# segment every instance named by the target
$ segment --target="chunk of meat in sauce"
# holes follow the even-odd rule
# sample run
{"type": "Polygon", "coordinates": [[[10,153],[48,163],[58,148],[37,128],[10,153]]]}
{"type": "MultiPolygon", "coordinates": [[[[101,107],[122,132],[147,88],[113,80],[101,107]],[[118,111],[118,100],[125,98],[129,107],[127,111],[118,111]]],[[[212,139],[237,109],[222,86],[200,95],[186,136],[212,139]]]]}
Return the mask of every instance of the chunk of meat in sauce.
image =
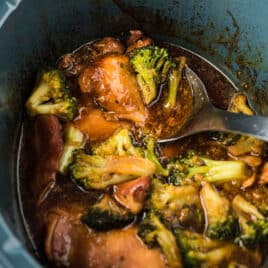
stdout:
{"type": "Polygon", "coordinates": [[[98,51],[99,55],[103,55],[109,53],[116,53],[123,54],[125,49],[123,45],[120,41],[115,38],[111,37],[105,37],[99,41],[95,43],[94,43],[93,47],[98,51]]]}
{"type": "Polygon", "coordinates": [[[252,137],[248,137],[246,138],[242,138],[235,143],[234,145],[228,146],[228,154],[232,159],[236,160],[240,160],[245,162],[250,166],[254,168],[255,168],[261,165],[263,161],[262,156],[263,158],[264,149],[264,145],[263,141],[257,139],[252,137]]]}
{"type": "Polygon", "coordinates": [[[147,110],[143,103],[135,76],[130,69],[128,57],[124,55],[110,54],[97,60],[82,72],[79,78],[79,83],[81,91],[85,93],[92,93],[94,96],[97,103],[120,119],[126,119],[141,125],[144,123],[147,117],[147,110]]]}
{"type": "Polygon", "coordinates": [[[104,117],[104,113],[101,110],[97,109],[83,109],[81,112],[80,116],[75,120],[75,124],[83,133],[87,134],[89,140],[93,142],[97,141],[101,141],[106,139],[110,137],[117,129],[122,128],[127,128],[131,125],[125,122],[113,121],[109,121],[104,117]]]}
{"type": "Polygon", "coordinates": [[[74,76],[79,75],[84,68],[85,68],[85,64],[82,63],[82,61],[79,56],[76,55],[72,53],[68,53],[66,54],[60,58],[57,65],[59,69],[63,71],[66,76],[74,76]]]}
{"type": "Polygon", "coordinates": [[[45,250],[48,257],[53,263],[70,267],[91,267],[98,268],[109,267],[132,268],[142,268],[146,266],[148,268],[155,268],[166,267],[163,257],[159,249],[148,249],[137,236],[137,229],[133,227],[123,230],[116,230],[108,232],[94,232],[80,221],[81,213],[79,209],[70,211],[62,208],[55,208],[51,210],[47,226],[47,234],[45,244],[45,250]]]}
{"type": "Polygon", "coordinates": [[[139,40],[143,38],[144,36],[143,32],[140,30],[131,30],[129,31],[130,35],[128,38],[127,43],[126,41],[127,46],[133,45],[134,44],[139,40]]]}
{"type": "Polygon", "coordinates": [[[142,210],[147,192],[150,186],[150,177],[146,176],[134,180],[120,184],[114,186],[114,191],[113,195],[118,202],[125,207],[135,214],[139,213],[142,210]]]}
{"type": "Polygon", "coordinates": [[[111,37],[104,37],[104,38],[92,44],[87,44],[83,46],[74,53],[68,53],[61,57],[58,63],[58,68],[62,70],[67,76],[76,76],[80,74],[82,70],[96,58],[100,56],[104,55],[108,53],[116,53],[123,54],[125,49],[124,45],[120,41],[115,38],[111,37]]]}
{"type": "Polygon", "coordinates": [[[34,195],[38,200],[39,203],[45,198],[50,189],[54,186],[56,178],[56,174],[60,158],[62,153],[63,147],[63,142],[61,132],[61,125],[57,117],[50,115],[42,115],[37,117],[34,123],[33,132],[33,140],[34,158],[36,162],[35,167],[32,184],[32,191],[34,195]]]}
{"type": "Polygon", "coordinates": [[[126,52],[128,53],[133,50],[137,48],[140,48],[145,46],[152,45],[153,44],[153,40],[151,38],[147,37],[145,37],[142,31],[138,30],[131,30],[130,32],[130,36],[127,41],[127,50],[126,52]]]}
{"type": "Polygon", "coordinates": [[[84,208],[78,205],[74,204],[68,204],[65,208],[57,207],[51,209],[44,214],[45,216],[44,218],[46,222],[46,231],[45,250],[47,255],[50,260],[56,263],[68,266],[70,265],[70,259],[72,258],[73,250],[77,246],[71,238],[73,236],[79,236],[82,230],[82,232],[86,233],[86,229],[80,222],[80,218],[85,212],[84,208]]]}

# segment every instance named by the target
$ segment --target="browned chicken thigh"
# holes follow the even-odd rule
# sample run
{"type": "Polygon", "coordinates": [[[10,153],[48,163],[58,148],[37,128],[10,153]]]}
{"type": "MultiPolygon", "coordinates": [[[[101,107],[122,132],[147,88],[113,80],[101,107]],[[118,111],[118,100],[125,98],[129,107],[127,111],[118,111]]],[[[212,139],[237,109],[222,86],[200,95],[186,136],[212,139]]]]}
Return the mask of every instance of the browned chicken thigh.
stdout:
{"type": "Polygon", "coordinates": [[[150,249],[137,237],[137,227],[132,227],[128,229],[114,230],[107,232],[95,232],[82,223],[80,219],[84,209],[73,204],[65,208],[55,207],[48,212],[47,231],[45,246],[45,250],[47,255],[50,260],[57,264],[72,267],[89,267],[100,268],[107,267],[130,268],[165,268],[165,264],[164,257],[158,248],[150,249]]]}
{"type": "Polygon", "coordinates": [[[38,204],[44,200],[46,196],[49,192],[54,186],[56,182],[56,174],[63,148],[63,143],[61,130],[63,130],[59,121],[55,116],[51,115],[42,115],[37,117],[34,123],[33,130],[33,138],[32,142],[33,144],[35,167],[32,174],[32,190],[33,194],[37,200],[38,204]]]}
{"type": "Polygon", "coordinates": [[[131,71],[129,64],[129,60],[127,56],[118,54],[109,54],[98,59],[90,66],[85,69],[81,74],[79,78],[79,83],[81,91],[85,93],[88,92],[94,95],[96,102],[100,105],[115,118],[124,119],[129,120],[139,125],[143,125],[147,117],[147,111],[140,94],[138,85],[135,76],[131,71]]]}
{"type": "Polygon", "coordinates": [[[130,35],[127,41],[127,48],[126,53],[128,53],[137,48],[140,48],[145,46],[152,45],[153,44],[153,40],[151,38],[144,36],[144,34],[142,31],[138,30],[131,30],[130,33],[130,35]]]}
{"type": "Polygon", "coordinates": [[[85,44],[78,49],[71,53],[67,53],[60,58],[57,64],[59,69],[62,70],[67,77],[75,76],[79,76],[83,69],[87,66],[98,57],[99,57],[108,53],[114,53],[123,54],[125,49],[124,45],[120,41],[115,38],[111,37],[105,37],[98,41],[89,44],[85,44]]]}
{"type": "Polygon", "coordinates": [[[117,129],[122,128],[129,128],[130,123],[129,125],[125,122],[121,122],[117,120],[113,121],[107,121],[105,117],[104,116],[105,112],[103,112],[98,109],[83,109],[80,114],[80,116],[76,119],[75,124],[82,132],[86,134],[89,140],[94,142],[97,141],[102,141],[106,139],[112,135],[117,129]]]}

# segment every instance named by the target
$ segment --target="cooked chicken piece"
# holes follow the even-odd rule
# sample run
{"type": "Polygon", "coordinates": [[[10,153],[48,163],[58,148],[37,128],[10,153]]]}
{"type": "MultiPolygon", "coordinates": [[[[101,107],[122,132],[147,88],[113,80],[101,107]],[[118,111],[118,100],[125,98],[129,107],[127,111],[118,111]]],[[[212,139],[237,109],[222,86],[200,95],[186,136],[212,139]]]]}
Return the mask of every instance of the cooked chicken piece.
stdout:
{"type": "Polygon", "coordinates": [[[137,236],[137,229],[133,227],[123,230],[116,230],[108,232],[94,232],[81,222],[80,218],[82,211],[77,208],[72,209],[68,208],[63,209],[58,207],[51,210],[48,217],[46,241],[45,242],[45,250],[49,260],[56,264],[71,267],[89,267],[100,268],[107,267],[130,268],[156,268],[165,267],[164,258],[158,249],[148,249],[137,236]]]}
{"type": "Polygon", "coordinates": [[[128,53],[137,48],[140,48],[145,46],[152,45],[153,43],[152,39],[148,38],[144,38],[140,40],[139,40],[134,44],[129,46],[127,49],[126,53],[128,53]]]}
{"type": "Polygon", "coordinates": [[[248,137],[246,138],[242,138],[242,139],[238,141],[233,145],[228,146],[228,153],[233,155],[234,156],[239,156],[247,154],[258,155],[258,156],[263,154],[263,148],[264,142],[253,137],[248,137]]]}
{"type": "Polygon", "coordinates": [[[92,267],[108,267],[131,268],[155,268],[166,267],[164,260],[164,256],[162,256],[160,250],[156,248],[154,249],[148,249],[146,245],[137,237],[137,228],[133,227],[125,230],[118,230],[100,234],[96,236],[97,246],[96,244],[95,251],[91,254],[92,262],[92,267]]]}
{"type": "Polygon", "coordinates": [[[118,202],[125,207],[135,214],[139,213],[142,209],[144,205],[145,198],[148,190],[150,186],[150,177],[146,176],[134,180],[120,184],[114,186],[114,191],[113,195],[118,202]]]}
{"type": "Polygon", "coordinates": [[[251,167],[255,168],[259,167],[262,163],[262,158],[260,156],[248,155],[237,156],[237,157],[230,154],[229,153],[230,158],[234,160],[237,160],[245,162],[245,163],[251,167]]]}
{"type": "Polygon", "coordinates": [[[129,31],[130,35],[126,43],[128,47],[129,46],[135,44],[138,40],[142,39],[144,36],[143,32],[140,30],[131,30],[129,31]]]}
{"type": "Polygon", "coordinates": [[[75,240],[71,239],[74,237],[78,238],[80,234],[81,236],[87,235],[87,228],[79,222],[82,215],[87,212],[83,208],[75,204],[66,204],[65,208],[59,206],[52,209],[46,213],[46,217],[44,217],[46,226],[46,232],[45,249],[47,256],[50,260],[54,262],[68,267],[71,263],[70,261],[75,253],[79,254],[80,251],[76,249],[77,244],[75,244],[75,240]]]}
{"type": "Polygon", "coordinates": [[[34,124],[33,135],[33,140],[34,158],[36,161],[35,165],[35,169],[33,173],[32,190],[34,195],[40,203],[45,198],[50,189],[54,186],[55,182],[56,174],[60,158],[62,153],[63,147],[63,142],[61,132],[61,125],[59,121],[56,116],[50,115],[42,115],[37,117],[34,124]]]}
{"type": "Polygon", "coordinates": [[[61,57],[57,64],[59,69],[60,69],[64,72],[66,76],[76,76],[80,74],[83,69],[95,59],[100,56],[102,56],[108,53],[116,53],[123,54],[125,49],[122,43],[118,40],[112,37],[104,37],[104,38],[94,43],[86,44],[74,52],[72,53],[68,53],[61,57]]]}
{"type": "Polygon", "coordinates": [[[97,109],[83,109],[80,115],[74,123],[83,133],[87,134],[88,137],[90,141],[101,141],[106,139],[112,135],[115,131],[116,130],[120,128],[127,128],[131,125],[125,122],[113,121],[108,121],[104,116],[104,114],[101,110],[97,109]]]}
{"type": "Polygon", "coordinates": [[[262,163],[262,158],[264,151],[264,142],[253,137],[243,137],[239,140],[233,145],[227,147],[228,153],[229,156],[233,159],[237,160],[241,160],[245,162],[250,166],[253,167],[257,167],[261,165],[262,163]]]}
{"type": "Polygon", "coordinates": [[[89,92],[95,96],[96,102],[109,112],[113,114],[120,119],[125,119],[130,120],[140,125],[144,123],[147,117],[147,110],[143,103],[135,76],[130,70],[128,57],[124,55],[114,54],[109,54],[97,60],[82,72],[79,78],[79,83],[81,91],[85,93],[89,92]]]}
{"type": "Polygon", "coordinates": [[[93,47],[98,51],[99,55],[103,55],[109,53],[116,53],[123,54],[125,49],[122,43],[118,40],[112,37],[105,37],[99,41],[95,43],[94,43],[93,47]]]}
{"type": "Polygon", "coordinates": [[[130,36],[128,40],[127,41],[127,49],[126,54],[134,49],[146,46],[151,45],[153,44],[153,40],[151,38],[145,37],[142,31],[138,30],[131,30],[130,32],[130,36]]]}
{"type": "Polygon", "coordinates": [[[80,74],[82,70],[86,67],[86,65],[82,63],[82,60],[79,55],[77,55],[72,53],[68,53],[66,54],[60,58],[57,64],[58,68],[63,71],[66,76],[75,76],[80,74]]]}

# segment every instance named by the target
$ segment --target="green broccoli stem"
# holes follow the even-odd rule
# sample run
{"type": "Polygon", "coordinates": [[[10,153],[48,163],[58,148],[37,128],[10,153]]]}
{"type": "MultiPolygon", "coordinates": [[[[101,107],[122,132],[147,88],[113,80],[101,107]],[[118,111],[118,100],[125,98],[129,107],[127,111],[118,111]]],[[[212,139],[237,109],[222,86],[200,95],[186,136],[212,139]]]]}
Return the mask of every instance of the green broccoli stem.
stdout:
{"type": "Polygon", "coordinates": [[[80,183],[86,189],[104,189],[109,186],[112,185],[125,182],[134,179],[144,176],[150,176],[155,173],[156,168],[154,163],[151,161],[140,157],[128,156],[107,156],[106,158],[96,155],[90,155],[86,154],[83,150],[79,150],[74,153],[73,161],[69,167],[71,177],[80,183]]]}
{"type": "Polygon", "coordinates": [[[167,232],[159,232],[157,236],[157,241],[161,248],[168,261],[169,266],[173,268],[180,268],[184,267],[182,265],[181,257],[179,253],[178,248],[172,245],[176,245],[176,241],[174,236],[173,235],[170,231],[167,232]]]}
{"type": "Polygon", "coordinates": [[[140,237],[144,240],[144,242],[150,245],[155,245],[155,241],[159,246],[163,252],[166,257],[169,267],[174,268],[183,268],[182,260],[179,249],[176,242],[176,239],[171,231],[168,229],[166,227],[154,213],[153,211],[149,211],[146,215],[139,227],[140,229],[138,233],[140,237]]]}
{"type": "Polygon", "coordinates": [[[33,92],[30,98],[27,100],[26,105],[27,108],[29,113],[32,115],[36,115],[37,113],[35,109],[42,103],[46,102],[50,100],[50,97],[48,93],[50,90],[49,84],[45,82],[41,82],[38,86],[33,92]]]}
{"type": "Polygon", "coordinates": [[[58,116],[60,118],[65,117],[66,111],[66,101],[62,100],[61,102],[57,103],[51,103],[41,104],[36,107],[35,108],[35,114],[50,114],[58,116]]]}
{"type": "Polygon", "coordinates": [[[175,67],[175,62],[170,58],[167,50],[156,46],[147,46],[135,49],[130,54],[130,63],[134,70],[137,74],[137,81],[139,85],[143,98],[145,104],[148,105],[155,99],[158,94],[158,86],[166,80],[168,73],[169,69],[175,67]]]}
{"type": "Polygon", "coordinates": [[[221,183],[233,180],[244,180],[248,178],[250,174],[250,170],[249,170],[247,165],[242,161],[224,161],[212,160],[205,158],[199,158],[204,162],[205,166],[197,166],[189,168],[187,178],[191,178],[195,176],[196,174],[200,174],[203,175],[203,179],[209,182],[216,183],[221,183]]]}
{"type": "Polygon", "coordinates": [[[156,173],[159,175],[167,177],[169,174],[169,170],[164,168],[159,161],[155,154],[155,143],[154,139],[150,138],[147,141],[147,149],[145,151],[145,157],[149,160],[155,163],[156,167],[156,173]]]}
{"type": "Polygon", "coordinates": [[[144,74],[142,73],[138,74],[137,76],[137,80],[140,88],[143,94],[143,99],[146,105],[150,104],[156,97],[157,92],[155,82],[153,77],[149,72],[144,74]]]}
{"type": "Polygon", "coordinates": [[[58,170],[61,173],[66,175],[67,171],[69,165],[72,161],[73,152],[77,149],[81,148],[83,144],[84,140],[84,135],[80,130],[76,128],[71,124],[70,123],[65,130],[65,142],[61,158],[59,163],[58,170]]]}
{"type": "Polygon", "coordinates": [[[26,103],[26,107],[29,115],[34,116],[40,114],[50,114],[54,115],[58,117],[63,121],[70,121],[76,116],[77,112],[77,102],[76,98],[71,96],[69,91],[66,85],[65,78],[62,72],[56,69],[51,69],[42,72],[40,76],[36,86],[33,91],[31,95],[28,99],[26,103]]]}
{"type": "Polygon", "coordinates": [[[168,82],[169,82],[168,86],[168,90],[169,90],[167,98],[164,103],[163,107],[167,110],[171,110],[172,109],[176,106],[177,100],[177,95],[178,91],[182,76],[182,71],[186,63],[186,58],[184,57],[180,57],[180,61],[177,68],[172,69],[169,75],[168,82]]]}

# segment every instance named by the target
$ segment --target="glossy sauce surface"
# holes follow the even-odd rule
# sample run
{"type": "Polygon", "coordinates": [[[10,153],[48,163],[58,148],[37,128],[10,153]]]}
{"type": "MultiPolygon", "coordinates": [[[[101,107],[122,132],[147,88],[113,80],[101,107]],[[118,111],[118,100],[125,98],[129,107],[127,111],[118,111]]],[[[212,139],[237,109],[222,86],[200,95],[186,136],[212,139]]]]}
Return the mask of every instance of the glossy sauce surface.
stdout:
{"type": "MultiPolygon", "coordinates": [[[[108,236],[98,235],[84,227],[78,221],[81,213],[85,212],[90,205],[94,203],[102,196],[103,192],[99,191],[93,191],[85,192],[72,181],[68,177],[57,175],[56,184],[44,201],[39,204],[37,212],[36,200],[32,193],[31,185],[32,171],[38,159],[33,159],[33,150],[31,136],[33,125],[31,120],[25,119],[23,131],[22,153],[20,157],[20,188],[22,199],[23,212],[29,233],[32,237],[36,248],[40,255],[44,255],[45,228],[48,224],[50,230],[58,228],[56,234],[63,236],[74,246],[81,247],[81,253],[73,256],[71,245],[68,253],[61,251],[61,244],[56,245],[52,243],[52,237],[47,238],[45,244],[46,252],[52,252],[54,260],[60,257],[56,255],[67,254],[65,259],[71,259],[71,263],[65,265],[77,266],[85,266],[90,262],[93,267],[104,267],[104,262],[109,267],[114,263],[118,263],[124,267],[142,267],[142,263],[147,263],[149,267],[165,267],[165,259],[158,249],[147,250],[136,235],[135,227],[130,227],[129,229],[109,232],[108,236]],[[105,257],[101,252],[112,243],[114,245],[113,250],[105,257]],[[122,252],[122,242],[125,246],[122,252]],[[89,241],[96,241],[97,245],[89,241]],[[84,237],[82,242],[79,237],[84,237]],[[115,237],[113,232],[117,232],[115,237]]],[[[177,129],[177,125],[182,125],[189,116],[191,109],[191,93],[184,76],[179,91],[180,97],[177,106],[171,113],[165,113],[161,105],[166,96],[165,89],[168,85],[162,85],[161,89],[164,93],[160,97],[158,103],[145,109],[140,105],[142,101],[134,75],[127,66],[128,58],[123,55],[110,55],[100,59],[101,63],[97,66],[91,66],[84,69],[78,81],[83,92],[88,92],[83,97],[79,98],[79,115],[74,121],[75,125],[90,137],[89,143],[106,139],[117,129],[122,127],[132,129],[135,133],[138,129],[133,128],[133,122],[143,125],[153,133],[162,136],[172,135],[177,129]],[[96,87],[99,91],[96,99],[91,98],[92,91],[96,91],[96,87]],[[130,89],[127,95],[121,84],[127,84],[130,89]],[[133,113],[133,107],[138,107],[138,112],[133,113]],[[86,80],[88,76],[94,77],[90,81],[86,80]],[[106,114],[106,109],[113,112],[106,114]],[[122,102],[127,104],[122,107],[122,102]],[[83,78],[83,72],[86,74],[83,78]]],[[[189,65],[198,66],[197,70],[202,80],[205,76],[208,89],[210,93],[216,76],[221,86],[217,88],[218,92],[214,92],[210,96],[219,107],[225,107],[234,90],[228,81],[211,66],[206,62],[176,46],[167,45],[172,55],[186,55],[189,60],[189,65]],[[218,93],[225,90],[225,96],[218,99],[218,93]]],[[[159,148],[163,159],[183,153],[188,149],[198,148],[205,155],[212,156],[216,159],[227,159],[227,148],[214,141],[208,133],[181,140],[174,144],[165,145],[159,148]]],[[[68,82],[71,86],[75,93],[78,85],[70,77],[68,82]]],[[[87,51],[83,47],[80,57],[87,51]]]]}

